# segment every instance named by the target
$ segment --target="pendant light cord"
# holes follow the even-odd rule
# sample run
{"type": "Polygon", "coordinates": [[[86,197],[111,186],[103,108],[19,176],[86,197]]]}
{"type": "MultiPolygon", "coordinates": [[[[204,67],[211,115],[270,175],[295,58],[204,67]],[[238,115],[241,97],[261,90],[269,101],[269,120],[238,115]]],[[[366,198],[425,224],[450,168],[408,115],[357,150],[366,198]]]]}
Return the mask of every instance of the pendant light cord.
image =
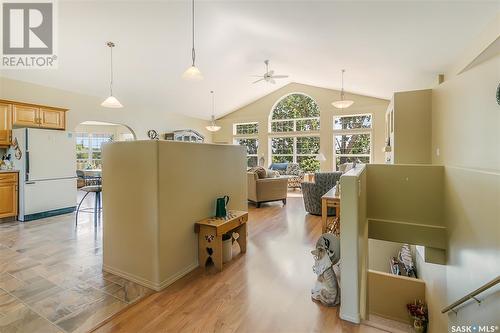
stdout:
{"type": "Polygon", "coordinates": [[[110,71],[110,96],[113,96],[113,48],[114,44],[109,45],[108,43],[108,45],[110,48],[110,60],[111,58],[110,64],[111,62],[110,71]]]}
{"type": "Polygon", "coordinates": [[[195,67],[195,56],[196,58],[195,49],[195,2],[196,1],[192,0],[192,66],[195,67]]]}
{"type": "Polygon", "coordinates": [[[344,75],[345,69],[342,69],[341,74],[341,101],[345,100],[344,99],[344,75]]]}
{"type": "Polygon", "coordinates": [[[216,125],[215,124],[215,104],[214,91],[211,91],[212,97],[212,126],[216,125]]]}

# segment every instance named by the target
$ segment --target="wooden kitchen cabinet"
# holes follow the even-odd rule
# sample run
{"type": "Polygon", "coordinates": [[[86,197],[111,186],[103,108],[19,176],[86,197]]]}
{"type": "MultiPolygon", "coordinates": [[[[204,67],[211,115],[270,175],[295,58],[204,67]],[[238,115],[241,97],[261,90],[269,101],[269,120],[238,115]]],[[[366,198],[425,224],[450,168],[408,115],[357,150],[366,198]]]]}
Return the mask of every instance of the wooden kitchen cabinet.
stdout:
{"type": "Polygon", "coordinates": [[[17,216],[18,212],[18,173],[14,172],[10,173],[0,172],[0,218],[10,217],[17,216]]]}
{"type": "Polygon", "coordinates": [[[66,115],[67,109],[23,103],[19,102],[2,100],[4,101],[0,101],[0,130],[4,129],[9,130],[16,127],[27,127],[64,130],[66,127],[66,115]]]}
{"type": "Polygon", "coordinates": [[[0,130],[0,147],[10,146],[11,145],[12,137],[12,131],[10,130],[0,130]]]}
{"type": "Polygon", "coordinates": [[[0,147],[10,146],[11,142],[12,116],[12,104],[0,103],[0,147]]]}
{"type": "Polygon", "coordinates": [[[12,108],[13,116],[13,125],[23,127],[39,127],[39,109],[38,107],[19,105],[14,104],[12,108]]]}
{"type": "Polygon", "coordinates": [[[12,105],[10,104],[4,103],[0,103],[0,130],[11,130],[12,128],[12,105]]]}
{"type": "Polygon", "coordinates": [[[65,129],[65,111],[59,110],[58,109],[40,108],[39,124],[41,128],[61,129],[65,129]]]}

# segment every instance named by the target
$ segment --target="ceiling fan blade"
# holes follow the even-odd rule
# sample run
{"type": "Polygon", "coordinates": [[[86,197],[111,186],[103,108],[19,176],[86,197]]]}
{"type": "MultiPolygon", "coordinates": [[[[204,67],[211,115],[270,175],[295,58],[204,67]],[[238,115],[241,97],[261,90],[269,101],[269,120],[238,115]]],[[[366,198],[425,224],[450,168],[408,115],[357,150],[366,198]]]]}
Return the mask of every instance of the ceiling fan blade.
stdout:
{"type": "Polygon", "coordinates": [[[263,78],[263,75],[252,75],[249,77],[256,77],[263,78]]]}
{"type": "Polygon", "coordinates": [[[273,78],[278,79],[283,78],[287,78],[290,76],[286,75],[273,75],[273,78]]]}
{"type": "Polygon", "coordinates": [[[264,78],[260,78],[262,79],[259,79],[253,82],[253,84],[257,83],[264,80],[264,78]]]}

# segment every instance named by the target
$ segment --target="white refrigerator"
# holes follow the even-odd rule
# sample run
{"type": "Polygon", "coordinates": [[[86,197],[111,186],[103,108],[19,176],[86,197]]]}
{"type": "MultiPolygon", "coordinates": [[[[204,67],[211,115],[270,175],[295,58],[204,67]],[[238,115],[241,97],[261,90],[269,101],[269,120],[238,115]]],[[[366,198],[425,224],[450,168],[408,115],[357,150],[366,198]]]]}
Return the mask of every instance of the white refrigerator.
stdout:
{"type": "Polygon", "coordinates": [[[12,130],[13,139],[17,140],[21,155],[20,159],[16,159],[14,148],[10,150],[15,169],[19,170],[19,212],[18,219],[23,222],[71,212],[75,209],[77,197],[76,174],[76,152],[75,139],[72,132],[41,129],[23,128],[12,130]]]}

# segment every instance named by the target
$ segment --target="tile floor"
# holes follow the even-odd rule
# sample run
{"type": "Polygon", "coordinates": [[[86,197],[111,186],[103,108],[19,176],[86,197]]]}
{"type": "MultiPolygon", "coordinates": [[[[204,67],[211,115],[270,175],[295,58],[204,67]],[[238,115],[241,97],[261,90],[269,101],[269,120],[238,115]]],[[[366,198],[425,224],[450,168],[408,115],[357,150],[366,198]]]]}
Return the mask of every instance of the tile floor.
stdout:
{"type": "Polygon", "coordinates": [[[94,227],[91,213],[80,213],[78,226],[75,230],[74,213],[25,223],[13,222],[0,224],[0,333],[19,332],[88,332],[102,322],[131,304],[152,293],[153,291],[122,278],[102,271],[102,234],[100,226],[94,227]]]}

